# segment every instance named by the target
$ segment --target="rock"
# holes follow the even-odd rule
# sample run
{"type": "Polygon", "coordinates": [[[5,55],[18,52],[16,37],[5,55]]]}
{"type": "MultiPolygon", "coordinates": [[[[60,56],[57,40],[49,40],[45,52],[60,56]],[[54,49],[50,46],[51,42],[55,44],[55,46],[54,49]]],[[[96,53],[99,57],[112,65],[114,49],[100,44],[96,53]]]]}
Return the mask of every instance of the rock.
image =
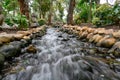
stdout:
{"type": "Polygon", "coordinates": [[[10,26],[5,23],[3,23],[2,28],[11,28],[11,26],[10,26]]]}
{"type": "Polygon", "coordinates": [[[38,27],[40,25],[37,23],[31,23],[30,26],[32,28],[38,27]]]}
{"type": "Polygon", "coordinates": [[[25,36],[30,35],[32,33],[29,31],[18,31],[17,34],[23,34],[25,36]]]}
{"type": "Polygon", "coordinates": [[[22,39],[24,35],[22,34],[13,34],[14,38],[18,40],[22,39]]]}
{"type": "Polygon", "coordinates": [[[116,42],[108,52],[111,53],[113,52],[116,53],[118,52],[115,50],[118,50],[119,52],[120,48],[120,41],[119,41],[117,42],[116,42]],[[116,52],[115,52],[115,51],[116,51],[116,52]]]}
{"type": "Polygon", "coordinates": [[[94,35],[93,34],[93,38],[91,35],[91,39],[90,37],[89,42],[95,42],[95,43],[99,42],[99,39],[100,41],[103,37],[98,34],[94,35]]]}
{"type": "Polygon", "coordinates": [[[99,35],[97,36],[96,37],[94,41],[94,43],[98,43],[103,37],[104,36],[99,35]]]}
{"type": "Polygon", "coordinates": [[[37,51],[36,47],[33,45],[31,45],[27,47],[26,51],[30,53],[36,53],[37,51]]]}
{"type": "Polygon", "coordinates": [[[87,37],[88,33],[89,32],[85,31],[81,34],[80,39],[85,39],[87,37]]]}
{"type": "Polygon", "coordinates": [[[114,32],[112,33],[113,37],[118,38],[120,38],[120,29],[118,32],[114,32]]]}
{"type": "Polygon", "coordinates": [[[30,36],[24,36],[23,39],[28,40],[30,40],[30,36]]]}
{"type": "Polygon", "coordinates": [[[92,48],[94,49],[90,49],[89,52],[88,50],[89,54],[93,55],[93,54],[97,53],[97,49],[96,48],[92,48]]]}
{"type": "Polygon", "coordinates": [[[21,49],[19,45],[21,45],[16,42],[13,42],[7,45],[3,45],[0,49],[0,53],[2,53],[5,57],[6,58],[10,58],[15,57],[15,56],[20,54],[21,53],[21,49]]]}
{"type": "Polygon", "coordinates": [[[91,39],[90,38],[94,36],[94,35],[95,34],[91,33],[87,35],[87,40],[91,39]]]}
{"type": "Polygon", "coordinates": [[[101,43],[105,40],[111,37],[107,35],[108,36],[105,36],[100,40],[99,41],[96,45],[97,46],[101,46],[101,43]]]}
{"type": "Polygon", "coordinates": [[[100,45],[104,47],[110,48],[111,47],[115,44],[116,40],[115,38],[107,38],[109,39],[105,39],[100,42],[100,45]]]}
{"type": "Polygon", "coordinates": [[[12,38],[5,36],[0,36],[0,42],[3,43],[9,43],[10,42],[12,38]]]}

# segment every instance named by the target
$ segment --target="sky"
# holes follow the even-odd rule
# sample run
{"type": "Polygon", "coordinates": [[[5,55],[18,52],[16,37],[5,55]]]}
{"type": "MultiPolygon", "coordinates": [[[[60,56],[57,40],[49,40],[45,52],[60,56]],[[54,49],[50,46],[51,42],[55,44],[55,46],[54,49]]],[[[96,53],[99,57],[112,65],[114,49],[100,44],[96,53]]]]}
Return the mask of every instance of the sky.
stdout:
{"type": "MultiPolygon", "coordinates": [[[[109,4],[114,5],[114,4],[116,0],[108,0],[109,4]]],[[[103,4],[107,2],[107,0],[100,0],[100,3],[103,4]]]]}

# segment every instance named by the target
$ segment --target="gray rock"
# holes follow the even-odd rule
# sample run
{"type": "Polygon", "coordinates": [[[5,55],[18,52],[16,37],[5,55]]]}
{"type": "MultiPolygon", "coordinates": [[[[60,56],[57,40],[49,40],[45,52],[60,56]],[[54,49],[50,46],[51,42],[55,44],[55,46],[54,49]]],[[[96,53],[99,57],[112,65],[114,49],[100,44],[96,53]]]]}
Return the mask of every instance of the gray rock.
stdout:
{"type": "Polygon", "coordinates": [[[6,58],[10,58],[20,54],[21,52],[21,42],[13,41],[15,42],[12,42],[8,45],[3,45],[0,49],[0,53],[2,53],[5,57],[6,58]]]}

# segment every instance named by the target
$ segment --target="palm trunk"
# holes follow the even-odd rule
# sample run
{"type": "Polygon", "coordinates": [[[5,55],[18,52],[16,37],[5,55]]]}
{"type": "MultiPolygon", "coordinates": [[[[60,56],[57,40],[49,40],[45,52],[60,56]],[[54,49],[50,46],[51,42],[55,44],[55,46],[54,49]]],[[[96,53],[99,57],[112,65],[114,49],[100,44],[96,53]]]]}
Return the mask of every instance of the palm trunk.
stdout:
{"type": "Polygon", "coordinates": [[[51,25],[52,23],[52,8],[53,2],[51,0],[50,4],[50,8],[48,16],[48,25],[51,25]]]}
{"type": "Polygon", "coordinates": [[[71,24],[73,25],[73,13],[75,5],[75,0],[70,0],[69,8],[67,18],[67,23],[68,25],[71,24]]]}
{"type": "Polygon", "coordinates": [[[26,15],[27,19],[29,19],[29,11],[28,7],[29,7],[27,3],[26,4],[25,0],[18,0],[20,6],[20,10],[21,14],[26,15]]]}

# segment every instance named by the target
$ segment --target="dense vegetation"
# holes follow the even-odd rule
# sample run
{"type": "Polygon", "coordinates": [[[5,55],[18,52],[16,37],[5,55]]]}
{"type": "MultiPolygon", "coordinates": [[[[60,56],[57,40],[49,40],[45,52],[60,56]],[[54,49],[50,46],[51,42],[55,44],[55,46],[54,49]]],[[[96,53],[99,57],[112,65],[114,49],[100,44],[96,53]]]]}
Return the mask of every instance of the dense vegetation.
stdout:
{"type": "MultiPolygon", "coordinates": [[[[100,4],[100,0],[63,0],[11,0],[1,0],[0,5],[0,22],[2,27],[3,25],[3,24],[6,24],[10,26],[11,27],[17,27],[21,28],[25,27],[32,26],[32,27],[45,24],[45,23],[50,25],[54,22],[60,22],[70,24],[76,24],[80,25],[82,23],[91,23],[97,26],[114,25],[120,25],[120,6],[118,0],[115,1],[117,2],[113,5],[108,4],[110,3],[102,4],[100,4]],[[3,23],[3,15],[4,17],[4,21],[5,23],[3,23]]],[[[7,25],[4,25],[5,26],[7,25]]]]}

